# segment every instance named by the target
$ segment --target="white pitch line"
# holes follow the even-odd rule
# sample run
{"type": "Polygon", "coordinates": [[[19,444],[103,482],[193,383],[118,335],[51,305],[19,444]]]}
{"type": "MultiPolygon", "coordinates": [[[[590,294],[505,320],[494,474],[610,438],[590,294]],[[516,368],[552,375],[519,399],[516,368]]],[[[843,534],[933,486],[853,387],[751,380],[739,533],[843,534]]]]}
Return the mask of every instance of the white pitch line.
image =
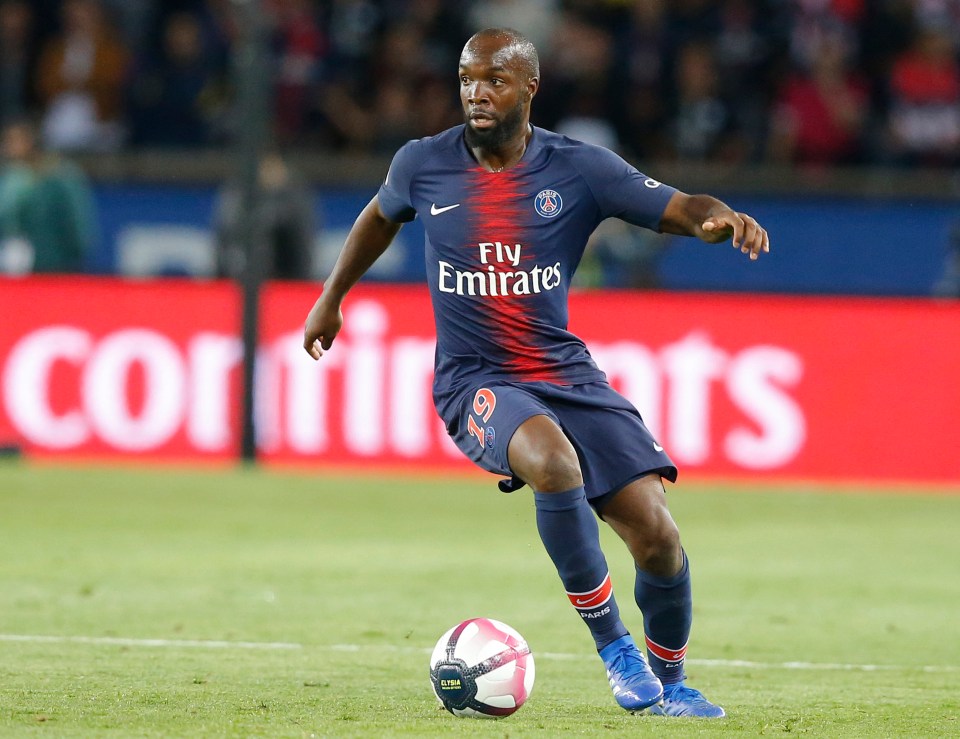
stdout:
{"type": "Polygon", "coordinates": [[[303,645],[297,643],[275,642],[262,642],[207,640],[143,639],[108,637],[38,635],[0,634],[0,642],[65,643],[124,646],[132,647],[189,648],[234,649],[290,650],[301,649],[303,645]]]}
{"type": "Polygon", "coordinates": [[[699,659],[686,659],[687,664],[698,666],[739,667],[751,669],[766,669],[770,668],[792,670],[837,671],[857,671],[868,672],[891,671],[919,671],[933,673],[951,673],[960,671],[960,667],[952,665],[912,665],[908,666],[900,665],[854,664],[836,663],[820,663],[793,661],[777,663],[771,663],[743,660],[699,659]]]}
{"type": "MultiPolygon", "coordinates": [[[[743,660],[711,659],[688,658],[684,661],[690,666],[760,669],[810,670],[815,671],[861,671],[865,672],[884,671],[918,671],[934,673],[951,673],[960,671],[960,666],[948,665],[885,665],[863,664],[823,663],[793,661],[785,662],[766,662],[743,660]]],[[[335,651],[357,652],[370,650],[429,654],[432,650],[428,648],[375,645],[335,644],[325,648],[335,651]]],[[[537,652],[533,652],[537,659],[564,661],[593,661],[595,657],[585,654],[546,652],[537,652]]]]}
{"type": "MultiPolygon", "coordinates": [[[[312,648],[329,651],[351,652],[372,651],[419,654],[431,654],[431,648],[393,645],[355,644],[312,645],[287,642],[259,642],[216,640],[144,639],[108,637],[8,634],[0,634],[0,642],[43,643],[70,643],[94,645],[160,648],[184,648],[290,650],[312,648]]],[[[887,671],[941,673],[960,673],[960,666],[950,665],[891,665],[806,662],[800,661],[770,662],[724,659],[705,659],[690,658],[685,661],[690,666],[756,669],[772,669],[822,671],[876,672],[887,671]]],[[[535,652],[537,659],[588,661],[595,659],[592,655],[568,653],[544,652],[535,652]]]]}

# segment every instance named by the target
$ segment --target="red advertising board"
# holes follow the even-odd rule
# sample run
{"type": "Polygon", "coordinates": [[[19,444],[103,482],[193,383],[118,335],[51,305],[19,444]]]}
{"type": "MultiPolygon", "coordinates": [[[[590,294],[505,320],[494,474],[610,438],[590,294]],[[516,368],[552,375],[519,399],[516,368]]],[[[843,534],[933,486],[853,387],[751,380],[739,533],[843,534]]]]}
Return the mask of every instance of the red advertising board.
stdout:
{"type": "Polygon", "coordinates": [[[239,338],[239,295],[231,285],[180,281],[125,282],[108,278],[36,278],[0,281],[0,429],[0,442],[19,444],[28,454],[133,455],[187,459],[206,456],[229,458],[237,448],[240,343],[239,338]]]}
{"type": "MultiPolygon", "coordinates": [[[[636,403],[655,434],[685,474],[960,483],[960,304],[917,300],[832,299],[742,295],[586,292],[571,297],[571,328],[583,337],[613,384],[636,403]]],[[[229,460],[238,453],[240,384],[239,294],[230,283],[177,281],[130,282],[105,278],[31,278],[0,281],[0,443],[19,445],[28,455],[169,460],[229,460]]],[[[434,335],[428,296],[422,286],[358,286],[344,308],[345,326],[333,349],[314,363],[301,348],[303,320],[318,291],[314,285],[270,284],[262,299],[256,413],[259,449],[265,460],[279,463],[407,465],[416,470],[467,468],[433,412],[431,394],[434,335]]]]}

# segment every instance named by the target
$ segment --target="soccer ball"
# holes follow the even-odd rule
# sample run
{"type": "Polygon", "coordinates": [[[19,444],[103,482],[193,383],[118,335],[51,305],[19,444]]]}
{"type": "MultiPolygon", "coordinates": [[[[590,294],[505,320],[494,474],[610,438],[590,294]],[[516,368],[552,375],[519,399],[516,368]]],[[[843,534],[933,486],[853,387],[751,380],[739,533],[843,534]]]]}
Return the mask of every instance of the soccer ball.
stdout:
{"type": "Polygon", "coordinates": [[[459,717],[494,718],[509,716],[521,707],[531,693],[535,676],[534,658],[524,638],[511,627],[497,620],[485,618],[473,618],[462,622],[444,633],[435,646],[430,661],[430,676],[433,689],[442,706],[451,713],[459,717]]]}

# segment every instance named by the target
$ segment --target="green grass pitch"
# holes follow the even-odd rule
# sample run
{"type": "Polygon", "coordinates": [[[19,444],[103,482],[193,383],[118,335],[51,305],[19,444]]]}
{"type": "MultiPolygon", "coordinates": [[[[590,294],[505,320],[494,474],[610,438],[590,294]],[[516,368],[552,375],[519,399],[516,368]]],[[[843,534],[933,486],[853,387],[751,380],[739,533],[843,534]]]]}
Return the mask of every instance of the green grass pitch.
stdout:
{"type": "MultiPolygon", "coordinates": [[[[248,470],[206,471],[42,466],[13,462],[0,465],[0,736],[69,737],[427,737],[706,736],[935,737],[960,735],[960,495],[891,493],[844,488],[678,485],[668,495],[692,562],[696,605],[688,681],[727,708],[730,717],[717,722],[627,715],[613,701],[587,631],[569,605],[535,531],[530,493],[499,494],[492,478],[399,478],[248,470]],[[499,722],[458,719],[438,709],[427,678],[428,651],[445,628],[478,614],[510,623],[526,637],[536,657],[537,678],[531,699],[517,714],[499,722]]],[[[632,569],[622,546],[606,531],[605,546],[624,618],[635,633],[641,633],[640,617],[632,603],[632,569]]]]}

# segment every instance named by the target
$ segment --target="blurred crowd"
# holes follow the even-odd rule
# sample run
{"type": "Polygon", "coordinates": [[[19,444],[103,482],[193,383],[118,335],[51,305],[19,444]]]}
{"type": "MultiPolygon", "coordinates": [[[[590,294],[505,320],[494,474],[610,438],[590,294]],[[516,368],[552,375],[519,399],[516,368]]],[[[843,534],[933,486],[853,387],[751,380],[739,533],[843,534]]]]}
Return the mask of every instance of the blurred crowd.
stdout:
{"type": "MultiPolygon", "coordinates": [[[[946,167],[960,163],[960,0],[542,0],[263,0],[269,35],[274,139],[281,145],[389,154],[406,139],[435,132],[460,121],[455,66],[465,38],[482,26],[513,26],[530,36],[541,53],[542,86],[535,110],[535,123],[612,147],[633,160],[668,159],[738,163],[775,161],[814,165],[869,164],[946,167]]],[[[235,126],[232,66],[241,32],[237,7],[250,0],[0,0],[0,119],[28,116],[36,121],[45,147],[63,151],[115,151],[127,148],[226,146],[235,126]]]]}

